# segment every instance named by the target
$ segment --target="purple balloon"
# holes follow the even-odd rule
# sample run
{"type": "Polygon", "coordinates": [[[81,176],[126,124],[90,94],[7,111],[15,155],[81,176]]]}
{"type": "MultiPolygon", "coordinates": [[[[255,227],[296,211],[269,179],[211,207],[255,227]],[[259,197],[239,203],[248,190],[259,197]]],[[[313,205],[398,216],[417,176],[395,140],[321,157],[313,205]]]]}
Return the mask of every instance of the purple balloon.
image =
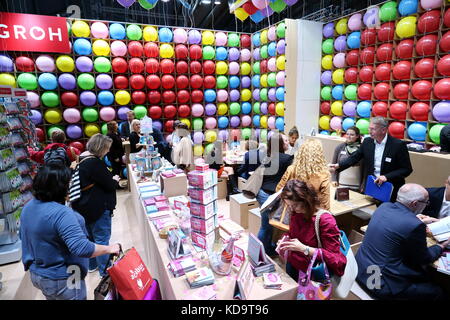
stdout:
{"type": "Polygon", "coordinates": [[[246,76],[245,76],[241,78],[241,87],[244,88],[250,88],[251,84],[251,80],[250,77],[246,76]]]}
{"type": "MultiPolygon", "coordinates": [[[[267,7],[261,10],[263,17],[267,17],[271,16],[274,12],[272,8],[269,6],[267,6],[267,7]]],[[[297,1],[299,0],[294,0],[297,1]]],[[[286,0],[285,1],[286,3],[286,0]]]]}
{"type": "Polygon", "coordinates": [[[321,76],[321,82],[325,85],[331,85],[332,76],[332,72],[330,71],[324,71],[321,76]]]}
{"type": "Polygon", "coordinates": [[[197,30],[190,30],[188,33],[188,40],[189,44],[199,44],[201,43],[201,39],[202,37],[199,31],[197,30]]]}
{"type": "Polygon", "coordinates": [[[77,58],[75,64],[78,71],[83,72],[91,72],[93,68],[93,63],[91,59],[89,57],[85,56],[81,56],[77,58]]]}
{"type": "Polygon", "coordinates": [[[285,52],[285,41],[286,40],[282,39],[277,42],[277,53],[280,54],[284,54],[285,52]]]}
{"type": "Polygon", "coordinates": [[[230,101],[234,102],[239,100],[240,96],[240,94],[238,90],[234,89],[232,91],[231,89],[229,96],[230,94],[230,101]]]}
{"type": "Polygon", "coordinates": [[[12,72],[14,71],[14,67],[13,62],[11,58],[5,55],[0,55],[0,72],[12,72]]]}
{"type": "Polygon", "coordinates": [[[260,129],[255,129],[254,134],[257,139],[259,138],[260,134],[260,129]]]}
{"type": "Polygon", "coordinates": [[[323,28],[323,34],[325,38],[329,38],[333,36],[334,34],[334,23],[333,22],[326,24],[323,28]]]}
{"type": "Polygon", "coordinates": [[[356,116],[356,109],[357,105],[355,101],[347,101],[343,106],[343,110],[344,114],[351,117],[356,116]]]}
{"type": "Polygon", "coordinates": [[[253,95],[253,99],[257,101],[260,101],[260,90],[258,89],[254,89],[252,95],[253,95]]]}
{"type": "Polygon", "coordinates": [[[121,5],[126,8],[128,8],[137,0],[117,0],[117,2],[121,5]]]}
{"type": "Polygon", "coordinates": [[[441,101],[434,106],[432,112],[433,116],[437,121],[442,122],[450,122],[450,102],[448,101],[441,101]]]}
{"type": "Polygon", "coordinates": [[[229,61],[236,61],[238,60],[240,56],[240,52],[238,48],[233,47],[229,49],[228,56],[229,61]]]}
{"type": "Polygon", "coordinates": [[[83,91],[80,95],[80,102],[85,106],[92,106],[96,104],[96,94],[91,91],[83,91]]]}
{"type": "Polygon", "coordinates": [[[103,90],[106,90],[111,88],[113,84],[113,81],[111,77],[107,74],[99,74],[96,78],[96,83],[97,87],[103,90]]]}
{"type": "Polygon", "coordinates": [[[264,102],[260,104],[260,110],[261,114],[268,114],[268,104],[265,102],[264,102]]]}
{"type": "Polygon", "coordinates": [[[127,112],[131,110],[127,107],[120,107],[118,111],[117,112],[118,118],[121,120],[127,120],[127,112]]]}
{"type": "Polygon", "coordinates": [[[201,144],[203,142],[204,138],[204,136],[202,132],[194,132],[193,137],[193,142],[196,144],[201,144]]]}
{"type": "Polygon", "coordinates": [[[35,125],[41,124],[42,122],[42,115],[39,111],[35,110],[31,110],[31,114],[30,118],[35,125]]]}
{"type": "Polygon", "coordinates": [[[235,128],[239,126],[240,122],[240,118],[237,116],[232,116],[230,119],[230,123],[231,127],[235,128]]]}
{"type": "Polygon", "coordinates": [[[341,52],[346,50],[346,36],[342,35],[336,38],[334,43],[334,47],[337,51],[341,52]]]}
{"type": "Polygon", "coordinates": [[[259,48],[255,48],[253,52],[253,57],[255,60],[259,60],[261,59],[260,54],[260,50],[259,48]]]}
{"type": "Polygon", "coordinates": [[[220,130],[219,132],[219,136],[218,134],[220,140],[225,141],[228,139],[228,130],[220,130]]]}
{"type": "Polygon", "coordinates": [[[268,92],[268,96],[269,100],[274,102],[275,100],[276,102],[276,89],[274,88],[270,88],[268,92]]]}
{"type": "Polygon", "coordinates": [[[217,110],[216,105],[210,103],[205,106],[205,113],[207,116],[211,116],[215,115],[217,110]]]}
{"type": "Polygon", "coordinates": [[[66,90],[74,90],[76,87],[76,81],[75,77],[71,74],[68,73],[64,73],[60,75],[58,79],[58,82],[61,87],[66,90]]]}
{"type": "Polygon", "coordinates": [[[152,126],[155,128],[156,128],[161,131],[162,131],[162,125],[161,121],[157,120],[156,120],[152,122],[152,126]]]}
{"type": "Polygon", "coordinates": [[[298,0],[282,0],[289,6],[291,6],[298,2],[298,0]]]}
{"type": "Polygon", "coordinates": [[[67,126],[66,131],[67,136],[71,139],[77,139],[82,137],[82,130],[80,126],[75,124],[70,124],[72,125],[67,126]]]}

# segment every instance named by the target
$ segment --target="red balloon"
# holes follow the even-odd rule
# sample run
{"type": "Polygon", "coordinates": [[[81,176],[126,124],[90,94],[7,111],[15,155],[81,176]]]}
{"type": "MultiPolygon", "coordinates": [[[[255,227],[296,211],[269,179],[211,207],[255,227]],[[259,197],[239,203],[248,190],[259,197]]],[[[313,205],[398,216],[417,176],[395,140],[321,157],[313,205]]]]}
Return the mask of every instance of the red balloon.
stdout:
{"type": "Polygon", "coordinates": [[[129,81],[130,83],[130,85],[133,89],[138,90],[143,89],[145,85],[145,81],[146,83],[144,76],[140,74],[135,74],[131,76],[129,81]]]}
{"type": "Polygon", "coordinates": [[[393,69],[393,77],[398,80],[408,79],[410,78],[411,68],[411,62],[407,61],[400,61],[396,63],[393,69]]]}
{"type": "Polygon", "coordinates": [[[40,128],[36,128],[36,134],[39,142],[44,142],[45,138],[45,136],[43,130],[40,128]]]}
{"type": "Polygon", "coordinates": [[[408,99],[409,93],[409,84],[407,83],[399,83],[395,85],[393,92],[395,98],[398,99],[408,99]]]}
{"type": "Polygon", "coordinates": [[[151,106],[148,110],[148,111],[150,118],[155,119],[160,119],[162,115],[162,110],[160,106],[151,106]]]}
{"type": "Polygon", "coordinates": [[[381,82],[382,83],[378,83],[374,88],[374,94],[375,98],[382,100],[387,100],[389,97],[389,91],[390,87],[389,84],[381,82]]]}
{"type": "Polygon", "coordinates": [[[450,55],[445,55],[445,56],[441,58],[438,62],[437,66],[437,70],[441,75],[446,76],[450,76],[450,55]]]}
{"type": "Polygon", "coordinates": [[[372,85],[370,84],[366,84],[366,83],[359,86],[357,92],[358,90],[358,97],[362,100],[371,100],[372,92],[372,85]]]}
{"type": "Polygon", "coordinates": [[[179,117],[183,117],[184,118],[189,116],[190,114],[190,107],[187,105],[180,105],[178,108],[178,115],[179,117]]]}
{"type": "Polygon", "coordinates": [[[387,117],[388,106],[386,102],[379,101],[375,103],[372,108],[372,112],[374,116],[378,116],[387,117]]]}
{"type": "Polygon", "coordinates": [[[127,61],[124,59],[120,57],[117,57],[112,60],[112,68],[114,72],[119,73],[123,73],[127,72],[128,66],[127,61]]]}
{"type": "Polygon", "coordinates": [[[408,59],[412,57],[413,53],[414,45],[414,41],[409,39],[405,40],[400,41],[400,42],[395,49],[396,57],[400,59],[408,59]]]}
{"type": "Polygon", "coordinates": [[[204,97],[203,92],[204,91],[198,90],[193,90],[191,93],[191,101],[195,103],[197,103],[202,102],[204,97]]]}
{"type": "Polygon", "coordinates": [[[164,73],[173,73],[175,69],[175,66],[173,60],[168,59],[164,59],[160,62],[161,72],[164,73]]]}
{"type": "Polygon", "coordinates": [[[347,65],[351,66],[355,66],[358,65],[359,57],[359,52],[356,48],[355,50],[352,50],[347,53],[346,58],[347,65]]]}
{"type": "Polygon", "coordinates": [[[215,64],[214,62],[210,60],[207,60],[203,62],[203,70],[204,74],[214,74],[215,72],[215,64]]]}
{"type": "Polygon", "coordinates": [[[416,64],[414,68],[415,75],[419,78],[429,78],[433,76],[434,72],[434,59],[426,58],[425,58],[416,62],[416,64]]]}
{"type": "Polygon", "coordinates": [[[188,102],[190,99],[190,95],[188,91],[186,90],[179,90],[177,93],[177,102],[180,103],[188,103],[188,102]]]}
{"type": "Polygon", "coordinates": [[[161,83],[160,77],[156,75],[148,75],[146,79],[146,86],[150,89],[157,89],[160,87],[161,83]]]}
{"type": "Polygon", "coordinates": [[[206,89],[210,89],[215,88],[216,84],[216,78],[213,76],[209,75],[204,78],[204,88],[206,89]]]}
{"type": "Polygon", "coordinates": [[[165,132],[172,133],[174,130],[174,120],[169,120],[164,123],[165,132]]]}
{"type": "Polygon", "coordinates": [[[145,56],[151,58],[155,58],[159,56],[159,48],[157,44],[153,42],[147,42],[144,46],[144,52],[145,56]]]}
{"type": "Polygon", "coordinates": [[[376,30],[373,28],[369,28],[371,29],[365,29],[361,34],[361,44],[367,45],[371,45],[375,44],[376,40],[376,30]]]}
{"type": "Polygon", "coordinates": [[[175,78],[171,75],[163,75],[161,78],[161,83],[163,88],[166,89],[172,89],[175,85],[175,78]]]}
{"type": "Polygon", "coordinates": [[[175,57],[178,59],[186,59],[188,56],[188,49],[185,45],[181,44],[177,44],[175,48],[175,57]]]}
{"type": "Polygon", "coordinates": [[[441,51],[445,52],[449,52],[450,50],[450,31],[448,31],[443,35],[442,36],[440,42],[440,47],[441,51]]]}
{"type": "Polygon", "coordinates": [[[426,33],[433,32],[439,29],[440,23],[440,10],[433,10],[425,13],[418,19],[417,28],[420,33],[426,33]]]}
{"type": "Polygon", "coordinates": [[[191,61],[190,66],[190,72],[196,74],[201,72],[202,70],[202,66],[200,62],[196,61],[191,61]]]}
{"type": "Polygon", "coordinates": [[[415,82],[411,89],[412,94],[416,99],[421,100],[428,100],[431,98],[432,84],[430,81],[425,80],[421,80],[416,82],[415,82]]]}
{"type": "Polygon", "coordinates": [[[150,58],[145,61],[145,71],[148,73],[157,73],[159,69],[159,63],[157,59],[153,58],[150,58]]]}
{"type": "Polygon", "coordinates": [[[268,111],[270,113],[268,114],[275,115],[276,111],[276,107],[274,103],[270,103],[268,107],[268,111]]]}
{"type": "Polygon", "coordinates": [[[378,65],[375,71],[375,78],[380,81],[386,81],[390,79],[391,64],[384,63],[379,65],[378,65]]]}
{"type": "Polygon", "coordinates": [[[447,28],[450,28],[450,8],[448,8],[445,13],[444,16],[444,23],[447,28]]]}
{"type": "Polygon", "coordinates": [[[168,105],[164,107],[164,116],[167,118],[172,119],[176,116],[177,110],[174,105],[168,105]]]}
{"type": "Polygon", "coordinates": [[[189,49],[189,53],[190,59],[201,59],[202,57],[202,48],[198,45],[191,45],[189,49]]]}
{"type": "Polygon", "coordinates": [[[188,65],[186,61],[178,61],[176,64],[176,72],[179,74],[183,73],[187,73],[188,71],[188,65]]]}
{"type": "Polygon", "coordinates": [[[134,104],[140,105],[145,103],[146,101],[146,96],[145,92],[141,91],[135,91],[131,94],[131,98],[134,104]]]}
{"type": "MultiPolygon", "coordinates": [[[[322,102],[320,108],[321,113],[324,114],[328,114],[326,115],[330,114],[331,106],[330,108],[330,103],[328,102],[322,102]]],[[[274,108],[275,110],[275,107],[274,108]]]]}
{"type": "Polygon", "coordinates": [[[358,72],[357,68],[352,67],[347,69],[346,70],[344,76],[346,82],[349,83],[356,83],[357,81],[358,72]]]}
{"type": "Polygon", "coordinates": [[[203,83],[203,78],[201,76],[197,75],[192,75],[190,79],[190,84],[191,88],[196,89],[198,89],[202,87],[203,83]]]}
{"type": "Polygon", "coordinates": [[[189,84],[189,80],[187,76],[183,75],[179,75],[176,80],[176,84],[178,89],[183,89],[187,88],[189,84]]]}
{"type": "Polygon", "coordinates": [[[162,95],[162,99],[163,103],[174,103],[176,99],[176,96],[174,91],[168,90],[170,91],[164,91],[162,95]]]}
{"type": "Polygon", "coordinates": [[[260,70],[261,74],[269,72],[268,71],[268,64],[267,60],[262,60],[260,63],[260,70]]]}
{"type": "Polygon", "coordinates": [[[241,46],[244,47],[251,47],[251,39],[249,35],[243,34],[241,36],[241,46]]]}
{"type": "Polygon", "coordinates": [[[362,50],[360,56],[360,60],[362,64],[372,64],[374,61],[375,52],[375,48],[373,47],[367,47],[362,50]]]}
{"type": "Polygon", "coordinates": [[[161,95],[159,91],[153,90],[149,92],[148,93],[148,100],[150,104],[156,104],[160,103],[161,99],[161,95]]]}
{"type": "Polygon", "coordinates": [[[361,68],[359,72],[359,77],[362,82],[372,82],[373,74],[373,67],[371,66],[365,66],[361,68]]]}
{"type": "Polygon", "coordinates": [[[128,45],[128,51],[131,56],[135,57],[139,57],[143,55],[144,51],[144,49],[141,43],[142,42],[134,41],[130,41],[128,45]]]}
{"type": "Polygon", "coordinates": [[[405,102],[397,101],[391,104],[389,109],[391,117],[398,120],[405,120],[406,118],[407,105],[405,102]]]}
{"type": "MultiPolygon", "coordinates": [[[[84,152],[85,148],[83,144],[84,143],[82,143],[78,141],[74,141],[70,143],[69,146],[76,149],[81,153],[84,152]]],[[[37,128],[37,130],[42,130],[39,128],[37,128]]]]}
{"type": "Polygon", "coordinates": [[[449,100],[450,98],[450,78],[445,78],[440,80],[435,84],[434,89],[434,95],[439,99],[445,100],[449,100]]]}
{"type": "Polygon", "coordinates": [[[393,137],[397,138],[398,139],[403,139],[404,137],[405,126],[403,123],[396,121],[395,121],[391,123],[388,128],[389,134],[393,137]]]}
{"type": "Polygon", "coordinates": [[[377,33],[378,41],[381,42],[386,42],[394,40],[395,32],[395,23],[393,22],[388,22],[381,25],[380,28],[377,33]]]}
{"type": "Polygon", "coordinates": [[[61,96],[61,101],[64,106],[69,107],[73,107],[78,105],[78,97],[75,93],[71,92],[64,92],[61,96]]]}
{"type": "Polygon", "coordinates": [[[30,72],[35,70],[35,67],[34,62],[31,58],[24,56],[20,56],[15,59],[15,63],[16,67],[19,71],[30,72]]]}
{"type": "Polygon", "coordinates": [[[377,60],[380,61],[391,61],[392,59],[393,48],[392,44],[386,43],[378,47],[377,51],[376,52],[377,60]]]}
{"type": "Polygon", "coordinates": [[[131,73],[142,73],[144,70],[144,65],[143,61],[139,58],[133,58],[129,60],[129,69],[131,73]]]}
{"type": "Polygon", "coordinates": [[[429,105],[425,103],[421,102],[417,102],[413,104],[410,109],[410,113],[412,118],[417,121],[428,121],[428,119],[429,105]]]}
{"type": "Polygon", "coordinates": [[[416,54],[420,56],[430,55],[434,55],[436,52],[437,45],[438,39],[436,35],[426,35],[418,40],[416,44],[416,54]]]}
{"type": "Polygon", "coordinates": [[[255,14],[258,10],[259,9],[255,7],[251,1],[249,1],[242,5],[242,7],[247,14],[251,15],[255,14]]]}
{"type": "Polygon", "coordinates": [[[124,89],[128,88],[128,78],[124,76],[119,75],[114,78],[114,88],[117,89],[124,89]]]}
{"type": "Polygon", "coordinates": [[[240,140],[241,132],[239,129],[232,129],[231,132],[231,139],[234,140],[240,140]]]}

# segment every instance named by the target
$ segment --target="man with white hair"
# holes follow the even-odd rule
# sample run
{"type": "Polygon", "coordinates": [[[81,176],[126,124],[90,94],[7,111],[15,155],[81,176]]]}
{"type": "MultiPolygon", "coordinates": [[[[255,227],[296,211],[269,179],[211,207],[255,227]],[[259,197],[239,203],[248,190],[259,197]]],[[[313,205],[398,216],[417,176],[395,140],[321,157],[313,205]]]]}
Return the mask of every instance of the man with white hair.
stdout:
{"type": "Polygon", "coordinates": [[[427,273],[426,266],[438,259],[446,246],[450,243],[450,239],[440,244],[427,247],[426,236],[426,221],[422,221],[421,214],[428,202],[428,194],[424,187],[417,184],[406,184],[399,189],[396,203],[387,202],[378,207],[371,219],[362,244],[356,256],[356,260],[358,264],[358,273],[357,280],[360,285],[376,298],[383,299],[419,299],[440,300],[446,298],[443,289],[431,282],[427,273]]]}

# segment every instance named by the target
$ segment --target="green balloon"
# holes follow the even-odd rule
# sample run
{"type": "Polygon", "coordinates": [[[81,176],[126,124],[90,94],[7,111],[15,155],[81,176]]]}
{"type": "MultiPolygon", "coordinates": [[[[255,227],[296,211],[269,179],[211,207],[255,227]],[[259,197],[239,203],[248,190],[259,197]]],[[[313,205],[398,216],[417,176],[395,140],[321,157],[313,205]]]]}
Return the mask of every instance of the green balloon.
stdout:
{"type": "Polygon", "coordinates": [[[212,151],[214,147],[214,143],[210,143],[206,145],[205,148],[205,154],[210,154],[212,151]]]}
{"type": "Polygon", "coordinates": [[[433,126],[432,126],[429,132],[429,136],[432,141],[436,144],[440,144],[440,133],[443,127],[445,127],[445,125],[441,124],[437,124],[433,126]]]}
{"type": "Polygon", "coordinates": [[[153,4],[150,3],[146,0],[138,0],[139,4],[145,9],[149,10],[154,8],[156,6],[157,2],[156,2],[153,4]]]}
{"type": "Polygon", "coordinates": [[[99,117],[98,113],[96,109],[91,107],[89,107],[82,110],[82,118],[87,122],[93,122],[97,121],[99,117]]]}
{"type": "Polygon", "coordinates": [[[390,1],[381,6],[379,13],[380,19],[382,22],[386,22],[395,20],[397,17],[397,2],[395,1],[390,1]]]}
{"type": "Polygon", "coordinates": [[[332,132],[331,135],[332,136],[338,136],[336,132],[332,132]]]}
{"type": "Polygon", "coordinates": [[[252,133],[250,128],[243,128],[241,131],[241,137],[245,140],[247,140],[251,138],[251,135],[252,133]]]}
{"type": "Polygon", "coordinates": [[[231,115],[235,115],[239,114],[241,110],[240,105],[239,103],[235,102],[234,102],[230,104],[230,113],[231,115]]]}
{"type": "Polygon", "coordinates": [[[59,106],[60,102],[59,95],[55,92],[51,91],[47,91],[42,94],[41,99],[43,104],[48,107],[55,107],[59,106]]]}
{"type": "Polygon", "coordinates": [[[285,37],[286,27],[285,23],[283,22],[281,22],[276,28],[276,33],[278,38],[283,38],[285,37]]]}
{"type": "Polygon", "coordinates": [[[263,45],[260,50],[260,54],[261,58],[265,59],[268,58],[268,47],[267,45],[263,45]]]}
{"type": "Polygon", "coordinates": [[[215,55],[215,51],[213,47],[211,46],[204,46],[203,49],[203,59],[209,60],[214,59],[215,55]]]}
{"type": "Polygon", "coordinates": [[[324,86],[321,90],[321,98],[324,100],[331,100],[331,87],[329,86],[324,86]]]}
{"type": "Polygon", "coordinates": [[[105,57],[97,57],[94,61],[94,67],[95,71],[103,73],[110,72],[111,70],[111,63],[109,59],[105,57]]]}
{"type": "Polygon", "coordinates": [[[107,125],[108,124],[104,123],[101,128],[101,131],[103,135],[107,135],[108,131],[107,130],[107,125]]]}
{"type": "Polygon", "coordinates": [[[69,38],[71,34],[71,24],[68,22],[66,22],[68,31],[69,38]]]}
{"type": "Polygon", "coordinates": [[[365,135],[369,133],[368,128],[369,128],[370,120],[366,118],[361,118],[356,123],[356,127],[361,131],[359,132],[363,135],[365,135]]]}
{"type": "Polygon", "coordinates": [[[268,99],[268,92],[267,88],[264,88],[260,90],[260,97],[262,101],[267,101],[268,99]]]}
{"type": "Polygon", "coordinates": [[[260,62],[258,61],[254,63],[252,69],[253,67],[253,72],[256,74],[260,74],[260,62]]]}
{"type": "Polygon", "coordinates": [[[285,9],[287,5],[286,4],[283,0],[277,0],[275,1],[270,3],[269,5],[275,12],[279,13],[285,9]]]}
{"type": "Polygon", "coordinates": [[[332,54],[334,49],[334,43],[333,39],[328,39],[324,41],[323,41],[322,45],[322,49],[323,53],[328,54],[332,54]]]}
{"type": "Polygon", "coordinates": [[[203,128],[203,120],[200,118],[194,118],[193,121],[193,129],[196,130],[202,130],[203,128]]]}
{"type": "Polygon", "coordinates": [[[267,140],[267,129],[260,129],[260,140],[264,142],[268,141],[267,140]]]}
{"type": "Polygon", "coordinates": [[[346,98],[350,100],[356,100],[357,98],[357,89],[356,85],[349,85],[345,87],[345,89],[344,93],[346,98]]]}
{"type": "Polygon", "coordinates": [[[260,112],[260,104],[259,102],[255,102],[253,105],[253,111],[254,113],[259,114],[260,112]]]}
{"type": "Polygon", "coordinates": [[[139,119],[141,119],[147,115],[147,110],[145,106],[141,105],[136,105],[133,110],[136,118],[139,119]]]}
{"type": "Polygon", "coordinates": [[[142,37],[142,32],[141,28],[137,25],[133,24],[129,25],[128,26],[126,29],[127,38],[131,40],[140,40],[142,37]]]}
{"type": "Polygon", "coordinates": [[[276,73],[270,73],[268,76],[267,81],[269,86],[274,87],[277,85],[276,82],[276,73]]]}
{"type": "Polygon", "coordinates": [[[60,125],[53,125],[48,128],[47,133],[48,140],[50,140],[50,139],[52,135],[55,130],[60,130],[64,131],[64,128],[60,125]]]}
{"type": "Polygon", "coordinates": [[[237,34],[233,33],[230,33],[228,36],[228,46],[230,46],[235,47],[240,45],[240,38],[237,34]]]}
{"type": "Polygon", "coordinates": [[[86,73],[83,73],[79,75],[77,79],[77,83],[80,88],[84,90],[90,90],[94,88],[95,86],[95,81],[94,77],[90,74],[86,73]]]}
{"type": "Polygon", "coordinates": [[[228,85],[228,78],[225,76],[221,75],[217,77],[217,88],[222,89],[226,88],[228,85]]]}
{"type": "Polygon", "coordinates": [[[22,88],[28,90],[33,90],[37,89],[38,83],[35,75],[34,75],[30,73],[21,73],[17,78],[18,85],[22,88]]]}

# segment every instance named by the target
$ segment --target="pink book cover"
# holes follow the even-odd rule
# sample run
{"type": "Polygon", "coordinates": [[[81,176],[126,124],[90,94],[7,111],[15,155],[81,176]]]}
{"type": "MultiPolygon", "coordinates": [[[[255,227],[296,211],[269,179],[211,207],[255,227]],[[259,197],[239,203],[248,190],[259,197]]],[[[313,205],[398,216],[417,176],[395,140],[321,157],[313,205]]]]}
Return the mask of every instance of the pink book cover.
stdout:
{"type": "Polygon", "coordinates": [[[158,196],[156,196],[155,199],[156,202],[165,201],[167,201],[167,197],[162,195],[158,196]]]}
{"type": "Polygon", "coordinates": [[[155,205],[155,201],[154,198],[149,198],[151,199],[145,199],[144,202],[145,206],[148,206],[155,205]]]}
{"type": "Polygon", "coordinates": [[[166,178],[174,177],[177,175],[172,172],[174,171],[167,171],[162,173],[161,172],[161,176],[162,176],[166,178]]]}

